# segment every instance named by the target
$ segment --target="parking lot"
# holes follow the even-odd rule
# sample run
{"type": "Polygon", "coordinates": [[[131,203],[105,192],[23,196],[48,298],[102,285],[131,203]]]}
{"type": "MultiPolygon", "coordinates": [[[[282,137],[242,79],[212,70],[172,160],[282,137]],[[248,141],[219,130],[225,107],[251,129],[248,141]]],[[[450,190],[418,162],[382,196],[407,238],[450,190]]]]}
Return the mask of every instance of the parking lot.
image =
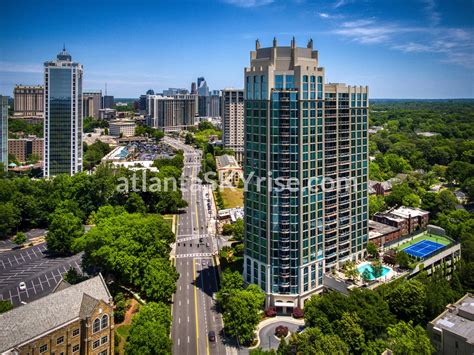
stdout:
{"type": "Polygon", "coordinates": [[[68,257],[50,257],[45,252],[47,244],[43,243],[34,247],[0,253],[0,300],[8,300],[12,302],[14,306],[18,306],[23,302],[30,302],[46,295],[52,291],[59,281],[64,273],[71,267],[75,267],[79,272],[82,254],[79,254],[68,257]],[[19,286],[19,282],[25,282],[26,289],[20,291],[19,286]]]}

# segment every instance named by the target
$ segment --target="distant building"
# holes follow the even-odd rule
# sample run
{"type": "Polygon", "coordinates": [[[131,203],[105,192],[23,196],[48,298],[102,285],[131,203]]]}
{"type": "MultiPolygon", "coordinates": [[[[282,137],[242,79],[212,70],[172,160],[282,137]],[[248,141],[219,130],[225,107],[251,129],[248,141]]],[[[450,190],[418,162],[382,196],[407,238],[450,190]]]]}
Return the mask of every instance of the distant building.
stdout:
{"type": "Polygon", "coordinates": [[[5,325],[0,328],[0,353],[9,355],[20,354],[64,354],[105,355],[114,353],[114,331],[113,300],[104,280],[100,275],[72,286],[61,280],[52,293],[39,299],[4,313],[0,315],[0,324],[5,325]]]}
{"type": "Polygon", "coordinates": [[[188,95],[163,96],[161,95],[148,95],[148,103],[147,122],[149,126],[159,129],[179,129],[195,125],[194,124],[196,115],[197,115],[197,95],[186,94],[188,95]]]}
{"type": "Polygon", "coordinates": [[[138,108],[140,112],[146,113],[147,107],[147,96],[149,95],[140,95],[139,102],[139,106],[138,108]]]}
{"type": "Polygon", "coordinates": [[[198,96],[198,113],[199,117],[204,118],[202,117],[207,117],[209,116],[210,106],[210,100],[209,96],[198,96]]]}
{"type": "Polygon", "coordinates": [[[82,134],[83,128],[82,97],[82,91],[83,69],[81,64],[72,61],[70,54],[65,49],[57,55],[57,60],[44,62],[45,78],[45,110],[44,141],[45,145],[44,152],[44,176],[48,177],[63,174],[73,175],[78,172],[82,171],[83,159],[82,134]]]}
{"type": "Polygon", "coordinates": [[[474,354],[474,298],[473,294],[468,293],[455,303],[447,306],[445,311],[427,325],[427,330],[431,341],[435,348],[435,354],[449,355],[453,354],[460,355],[470,355],[474,354]]]}
{"type": "Polygon", "coordinates": [[[170,88],[166,90],[163,90],[163,95],[166,96],[184,95],[189,94],[188,90],[183,88],[170,88]]]}
{"type": "Polygon", "coordinates": [[[35,86],[16,85],[14,89],[14,116],[21,117],[43,117],[44,113],[44,87],[39,85],[35,86]]]}
{"type": "Polygon", "coordinates": [[[189,93],[193,94],[197,94],[197,89],[196,82],[192,82],[191,87],[191,92],[189,93]]]}
{"type": "Polygon", "coordinates": [[[110,109],[114,108],[115,104],[114,103],[114,96],[106,95],[103,98],[103,103],[102,108],[106,109],[110,109]]]}
{"type": "Polygon", "coordinates": [[[3,163],[4,169],[7,170],[8,166],[8,96],[4,96],[0,95],[0,163],[3,163]]]}
{"type": "Polygon", "coordinates": [[[18,162],[25,162],[33,157],[37,157],[38,160],[42,160],[44,153],[44,138],[31,137],[29,138],[13,139],[9,139],[8,144],[9,154],[13,155],[18,162]]]}
{"type": "Polygon", "coordinates": [[[99,111],[99,118],[105,120],[112,120],[116,119],[117,113],[115,109],[105,108],[100,110],[99,111]]]}
{"type": "Polygon", "coordinates": [[[99,89],[98,91],[88,91],[83,93],[83,117],[92,117],[98,119],[99,117],[99,110],[102,109],[102,93],[99,89]]]}
{"type": "Polygon", "coordinates": [[[222,124],[223,134],[222,138],[224,147],[232,150],[235,152],[236,158],[239,163],[243,162],[244,144],[244,91],[239,89],[224,89],[222,92],[221,104],[222,110],[222,124]]]}
{"type": "Polygon", "coordinates": [[[209,97],[209,109],[208,116],[212,118],[220,117],[221,115],[221,94],[219,90],[213,90],[210,96],[209,97]]]}
{"type": "Polygon", "coordinates": [[[240,180],[243,180],[243,171],[241,166],[239,165],[234,157],[230,155],[224,155],[220,156],[216,156],[216,160],[217,172],[220,184],[226,186],[238,186],[240,180]]]}
{"type": "Polygon", "coordinates": [[[112,120],[109,124],[109,134],[112,136],[118,136],[127,137],[134,136],[135,134],[135,129],[136,125],[134,121],[132,120],[112,120]]]}
{"type": "Polygon", "coordinates": [[[400,229],[401,237],[412,233],[417,230],[426,228],[428,224],[429,220],[429,212],[422,210],[418,208],[407,207],[401,206],[401,207],[386,211],[377,213],[373,216],[373,220],[387,225],[395,227],[400,229]]]}

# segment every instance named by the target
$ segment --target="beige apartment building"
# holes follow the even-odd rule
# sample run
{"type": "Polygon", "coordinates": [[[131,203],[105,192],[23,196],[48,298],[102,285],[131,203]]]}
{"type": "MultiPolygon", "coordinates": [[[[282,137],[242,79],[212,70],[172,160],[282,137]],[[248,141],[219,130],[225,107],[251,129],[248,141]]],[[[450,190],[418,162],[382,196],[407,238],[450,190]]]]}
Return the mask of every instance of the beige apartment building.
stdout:
{"type": "Polygon", "coordinates": [[[243,159],[244,145],[244,90],[228,88],[223,90],[222,89],[221,106],[222,110],[223,144],[225,148],[231,149],[235,152],[235,156],[238,162],[242,163],[243,159]]]}
{"type": "Polygon", "coordinates": [[[103,278],[100,275],[75,285],[69,285],[66,281],[61,281],[50,295],[14,309],[0,315],[0,353],[9,355],[18,354],[22,355],[45,354],[65,355],[69,354],[86,355],[108,355],[114,353],[114,326],[112,297],[103,278]]]}
{"type": "Polygon", "coordinates": [[[29,138],[13,139],[8,139],[8,152],[14,156],[16,160],[20,162],[24,162],[33,157],[35,157],[39,160],[43,160],[44,144],[44,138],[30,137],[29,138]]]}
{"type": "Polygon", "coordinates": [[[112,136],[120,137],[118,136],[127,137],[131,137],[135,135],[135,131],[136,125],[134,121],[132,120],[114,120],[109,122],[109,134],[112,136]]]}
{"type": "Polygon", "coordinates": [[[34,86],[16,85],[14,89],[14,116],[19,117],[36,117],[38,116],[43,117],[44,113],[44,87],[39,85],[38,86],[34,86]]]}

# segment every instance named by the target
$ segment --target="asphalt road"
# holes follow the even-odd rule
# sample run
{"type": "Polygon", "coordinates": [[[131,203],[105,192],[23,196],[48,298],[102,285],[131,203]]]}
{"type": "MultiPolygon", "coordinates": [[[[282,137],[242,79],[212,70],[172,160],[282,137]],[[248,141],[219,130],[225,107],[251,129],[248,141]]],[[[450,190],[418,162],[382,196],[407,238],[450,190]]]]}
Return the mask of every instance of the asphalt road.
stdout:
{"type": "Polygon", "coordinates": [[[177,148],[184,150],[185,164],[182,174],[189,179],[185,183],[186,191],[183,191],[183,198],[189,203],[185,212],[179,215],[178,220],[176,251],[176,267],[180,277],[177,283],[177,289],[173,301],[173,321],[171,334],[173,342],[173,354],[225,354],[226,350],[222,339],[223,324],[221,316],[216,309],[216,304],[212,297],[217,290],[217,271],[212,259],[212,254],[215,249],[215,239],[208,234],[207,198],[201,185],[189,178],[197,177],[200,168],[201,152],[176,140],[165,136],[164,140],[169,142],[177,148]],[[216,342],[210,342],[208,336],[210,331],[214,331],[216,335],[216,342]]]}
{"type": "Polygon", "coordinates": [[[0,253],[0,300],[9,300],[15,306],[21,305],[23,301],[27,303],[47,295],[52,291],[59,281],[64,273],[71,267],[73,267],[80,271],[80,266],[82,254],[79,254],[68,257],[50,257],[45,252],[47,244],[43,243],[32,247],[17,250],[7,251],[0,253]],[[26,290],[19,290],[19,282],[26,282],[26,290]]]}

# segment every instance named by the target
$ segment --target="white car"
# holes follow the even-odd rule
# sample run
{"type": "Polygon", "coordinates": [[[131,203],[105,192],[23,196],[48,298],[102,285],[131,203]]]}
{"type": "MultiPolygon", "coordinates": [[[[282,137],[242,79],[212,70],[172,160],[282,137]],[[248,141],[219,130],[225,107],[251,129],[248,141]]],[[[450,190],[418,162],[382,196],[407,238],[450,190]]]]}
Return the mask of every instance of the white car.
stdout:
{"type": "Polygon", "coordinates": [[[20,282],[19,285],[19,290],[21,291],[26,290],[27,287],[26,286],[25,282],[20,282]]]}

